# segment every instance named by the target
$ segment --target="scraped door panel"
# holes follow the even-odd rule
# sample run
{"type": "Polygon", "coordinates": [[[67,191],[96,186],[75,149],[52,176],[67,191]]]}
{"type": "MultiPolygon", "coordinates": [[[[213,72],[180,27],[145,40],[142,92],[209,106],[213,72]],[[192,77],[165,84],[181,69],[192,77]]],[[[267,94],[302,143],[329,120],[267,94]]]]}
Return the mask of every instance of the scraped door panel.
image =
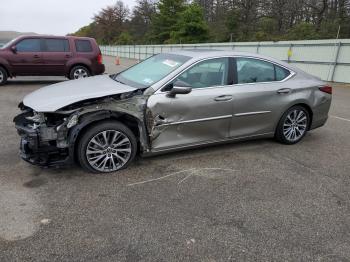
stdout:
{"type": "Polygon", "coordinates": [[[151,96],[148,101],[148,110],[153,116],[151,136],[152,150],[156,151],[158,150],[182,147],[220,140],[227,138],[233,109],[232,99],[230,95],[231,87],[216,87],[214,88],[193,89],[191,93],[184,95],[178,95],[174,98],[167,97],[166,93],[161,93],[151,96]]]}

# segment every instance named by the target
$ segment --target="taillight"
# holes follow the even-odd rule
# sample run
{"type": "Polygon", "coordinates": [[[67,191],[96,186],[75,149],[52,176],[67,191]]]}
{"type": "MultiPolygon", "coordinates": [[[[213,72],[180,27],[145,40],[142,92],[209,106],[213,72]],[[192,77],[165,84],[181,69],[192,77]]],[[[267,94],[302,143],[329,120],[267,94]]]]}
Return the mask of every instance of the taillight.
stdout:
{"type": "Polygon", "coordinates": [[[97,58],[97,62],[100,64],[103,64],[103,58],[101,53],[100,53],[97,58]]]}
{"type": "Polygon", "coordinates": [[[331,94],[332,94],[332,87],[330,86],[322,86],[324,87],[320,87],[319,90],[326,93],[331,94]]]}

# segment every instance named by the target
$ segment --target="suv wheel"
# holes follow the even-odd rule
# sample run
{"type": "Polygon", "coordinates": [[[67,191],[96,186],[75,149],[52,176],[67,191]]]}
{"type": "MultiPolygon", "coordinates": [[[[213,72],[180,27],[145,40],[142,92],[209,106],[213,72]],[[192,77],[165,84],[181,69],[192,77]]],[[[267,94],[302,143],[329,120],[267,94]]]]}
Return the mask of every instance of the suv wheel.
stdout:
{"type": "Polygon", "coordinates": [[[5,69],[1,67],[0,68],[0,85],[2,85],[6,84],[8,76],[7,77],[7,73],[5,69]]]}
{"type": "Polygon", "coordinates": [[[90,76],[90,72],[89,71],[86,67],[82,66],[76,66],[72,68],[70,72],[69,77],[71,80],[75,79],[79,79],[88,77],[90,76]]]}
{"type": "Polygon", "coordinates": [[[77,150],[79,162],[84,169],[90,172],[97,173],[107,173],[116,171],[125,168],[135,157],[137,149],[137,141],[133,133],[129,128],[117,121],[111,122],[103,122],[93,126],[85,132],[79,142],[77,150]]]}
{"type": "Polygon", "coordinates": [[[304,107],[300,106],[293,106],[285,112],[280,120],[276,130],[275,136],[278,141],[285,144],[296,144],[306,135],[307,131],[310,121],[310,117],[308,111],[304,107]]]}

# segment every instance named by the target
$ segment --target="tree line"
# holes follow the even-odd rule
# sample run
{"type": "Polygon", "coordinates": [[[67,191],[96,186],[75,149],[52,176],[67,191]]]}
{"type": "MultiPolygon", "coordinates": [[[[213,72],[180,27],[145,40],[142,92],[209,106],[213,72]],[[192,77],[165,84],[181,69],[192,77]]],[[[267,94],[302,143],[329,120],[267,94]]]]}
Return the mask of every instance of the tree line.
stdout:
{"type": "Polygon", "coordinates": [[[101,44],[139,44],[190,43],[240,41],[265,41],[298,40],[342,38],[350,38],[350,0],[191,0],[137,0],[135,7],[131,10],[121,1],[117,1],[114,5],[105,7],[94,15],[92,23],[78,30],[72,35],[94,37],[101,44]]]}

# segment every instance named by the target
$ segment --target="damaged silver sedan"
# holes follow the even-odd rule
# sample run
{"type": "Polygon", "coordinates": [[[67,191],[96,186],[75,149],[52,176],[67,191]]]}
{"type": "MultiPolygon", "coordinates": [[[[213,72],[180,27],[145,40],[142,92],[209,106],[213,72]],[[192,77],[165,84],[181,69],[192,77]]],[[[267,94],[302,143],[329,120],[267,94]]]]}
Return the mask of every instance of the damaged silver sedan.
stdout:
{"type": "Polygon", "coordinates": [[[225,143],[238,140],[268,137],[273,137],[285,144],[294,144],[300,141],[309,130],[325,125],[330,107],[332,89],[322,81],[281,61],[259,55],[226,51],[202,50],[184,50],[175,52],[156,55],[118,74],[98,76],[85,79],[64,82],[45,87],[27,95],[19,106],[22,111],[14,120],[18,132],[21,137],[20,152],[23,159],[33,164],[44,166],[57,166],[77,162],[85,169],[92,172],[112,172],[127,167],[138,153],[143,156],[217,143],[225,143]]]}

